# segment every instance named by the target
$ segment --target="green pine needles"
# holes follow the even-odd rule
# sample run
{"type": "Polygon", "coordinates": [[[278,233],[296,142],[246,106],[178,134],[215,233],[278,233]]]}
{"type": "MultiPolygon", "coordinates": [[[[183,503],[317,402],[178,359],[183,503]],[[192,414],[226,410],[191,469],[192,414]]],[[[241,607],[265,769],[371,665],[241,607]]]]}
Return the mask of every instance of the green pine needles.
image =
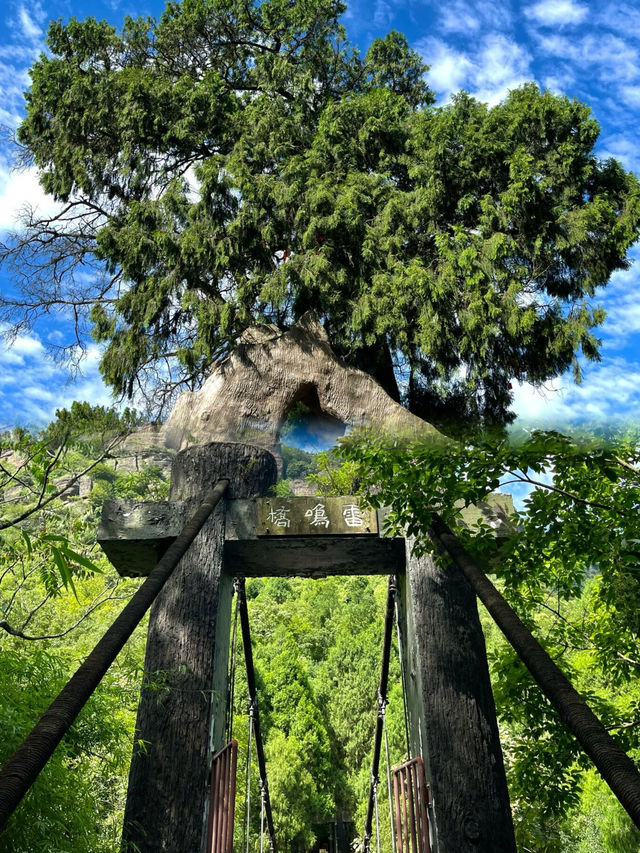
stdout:
{"type": "Polygon", "coordinates": [[[21,325],[72,301],[80,319],[77,331],[106,344],[102,374],[115,391],[126,396],[145,390],[161,408],[177,388],[197,386],[213,361],[226,354],[247,325],[270,321],[285,329],[310,308],[320,317],[338,354],[373,373],[395,397],[401,375],[406,403],[417,415],[435,411],[501,422],[509,418],[509,379],[541,383],[577,364],[578,354],[597,360],[599,343],[593,332],[605,315],[591,300],[616,269],[623,268],[640,219],[638,181],[615,161],[599,162],[593,151],[599,129],[585,104],[525,85],[492,109],[462,92],[446,107],[434,107],[423,60],[397,31],[375,41],[363,57],[350,45],[338,20],[346,6],[334,0],[241,2],[237,0],[187,0],[169,4],[160,20],[126,18],[121,31],[93,19],[52,23],[48,37],[49,53],[33,64],[27,114],[18,134],[26,159],[39,167],[43,187],[61,202],[61,212],[45,221],[27,215],[23,230],[5,244],[2,257],[13,269],[20,294],[2,302],[2,319],[21,325]]]}

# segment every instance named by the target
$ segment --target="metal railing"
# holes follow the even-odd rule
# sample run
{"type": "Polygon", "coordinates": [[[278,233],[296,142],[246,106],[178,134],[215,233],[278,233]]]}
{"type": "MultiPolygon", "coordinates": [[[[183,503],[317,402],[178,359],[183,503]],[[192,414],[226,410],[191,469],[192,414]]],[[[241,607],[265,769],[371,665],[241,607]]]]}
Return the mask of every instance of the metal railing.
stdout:
{"type": "Polygon", "coordinates": [[[431,853],[428,812],[429,804],[429,790],[426,782],[423,761],[418,756],[393,770],[393,781],[397,846],[398,853],[431,853]]]}
{"type": "Polygon", "coordinates": [[[234,738],[221,750],[213,756],[212,763],[208,822],[207,853],[232,853],[233,847],[233,834],[235,811],[236,778],[238,743],[234,738]]]}

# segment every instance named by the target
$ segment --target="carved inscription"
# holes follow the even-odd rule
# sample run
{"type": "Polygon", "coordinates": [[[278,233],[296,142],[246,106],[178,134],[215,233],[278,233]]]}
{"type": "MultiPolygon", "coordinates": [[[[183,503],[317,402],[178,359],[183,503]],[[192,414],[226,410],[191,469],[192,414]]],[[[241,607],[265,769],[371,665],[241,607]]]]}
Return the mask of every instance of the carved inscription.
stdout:
{"type": "Polygon", "coordinates": [[[289,498],[266,498],[257,500],[257,536],[287,535],[292,536],[327,535],[375,535],[378,531],[376,511],[363,505],[358,497],[351,496],[323,498],[319,497],[298,496],[289,498]]]}

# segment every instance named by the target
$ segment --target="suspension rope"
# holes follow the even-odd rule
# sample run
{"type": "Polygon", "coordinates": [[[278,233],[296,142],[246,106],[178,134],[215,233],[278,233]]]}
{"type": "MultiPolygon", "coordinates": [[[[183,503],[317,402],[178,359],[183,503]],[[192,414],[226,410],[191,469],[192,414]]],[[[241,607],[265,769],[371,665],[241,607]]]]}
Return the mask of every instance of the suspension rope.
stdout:
{"type": "Polygon", "coordinates": [[[407,699],[406,674],[403,650],[403,641],[399,608],[399,599],[396,595],[395,605],[396,627],[399,661],[401,674],[402,696],[404,722],[407,760],[410,758],[411,754],[409,718],[408,716],[407,699]]]}
{"type": "Polygon", "coordinates": [[[238,579],[234,579],[234,593],[235,599],[233,627],[229,663],[227,689],[226,721],[227,743],[231,741],[233,737],[233,712],[234,708],[235,692],[236,659],[237,639],[238,605],[238,596],[237,591],[238,583],[238,579]]]}
{"type": "Polygon", "coordinates": [[[385,745],[386,768],[387,782],[388,800],[390,819],[390,823],[391,845],[392,853],[396,853],[396,842],[394,830],[394,823],[393,802],[392,793],[391,770],[388,737],[386,718],[386,712],[384,706],[381,711],[383,718],[383,729],[385,745]]]}
{"type": "Polygon", "coordinates": [[[271,853],[276,853],[275,833],[268,784],[263,744],[261,733],[254,665],[251,643],[244,578],[240,578],[237,587],[237,593],[240,623],[245,659],[249,696],[253,713],[253,727],[261,787],[264,793],[265,813],[271,853]]]}
{"type": "Polygon", "coordinates": [[[265,808],[266,790],[265,786],[261,785],[260,791],[261,795],[261,806],[260,829],[260,853],[264,853],[265,808]]]}
{"type": "Polygon", "coordinates": [[[379,816],[378,805],[377,789],[378,781],[377,779],[372,778],[371,782],[373,789],[373,794],[375,813],[376,835],[376,841],[377,853],[381,853],[380,834],[379,816]]]}
{"type": "Polygon", "coordinates": [[[251,762],[252,740],[252,735],[254,727],[254,702],[250,699],[249,706],[249,717],[248,740],[246,763],[246,793],[245,797],[246,811],[246,828],[245,851],[249,853],[250,819],[250,799],[251,777],[251,762]]]}
{"type": "Polygon", "coordinates": [[[375,808],[377,814],[377,783],[379,776],[379,767],[384,718],[385,714],[384,709],[386,705],[391,644],[391,640],[394,617],[394,609],[397,587],[396,579],[393,575],[389,577],[385,616],[380,680],[378,690],[378,709],[372,763],[370,788],[363,840],[364,853],[369,853],[374,813],[375,808]]]}

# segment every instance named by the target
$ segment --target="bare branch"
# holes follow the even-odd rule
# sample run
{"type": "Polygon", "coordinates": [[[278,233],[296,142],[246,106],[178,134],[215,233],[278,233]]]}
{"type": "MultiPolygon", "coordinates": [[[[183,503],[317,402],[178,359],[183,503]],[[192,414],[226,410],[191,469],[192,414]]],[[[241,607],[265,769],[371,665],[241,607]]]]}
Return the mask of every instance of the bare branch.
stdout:
{"type": "Polygon", "coordinates": [[[13,628],[6,620],[0,621],[0,629],[3,629],[6,633],[24,640],[33,641],[57,639],[65,636],[76,628],[93,612],[108,601],[126,600],[132,597],[135,592],[131,592],[120,596],[112,594],[101,599],[87,609],[77,621],[63,631],[54,634],[42,635],[27,635],[21,630],[13,628]]]}

